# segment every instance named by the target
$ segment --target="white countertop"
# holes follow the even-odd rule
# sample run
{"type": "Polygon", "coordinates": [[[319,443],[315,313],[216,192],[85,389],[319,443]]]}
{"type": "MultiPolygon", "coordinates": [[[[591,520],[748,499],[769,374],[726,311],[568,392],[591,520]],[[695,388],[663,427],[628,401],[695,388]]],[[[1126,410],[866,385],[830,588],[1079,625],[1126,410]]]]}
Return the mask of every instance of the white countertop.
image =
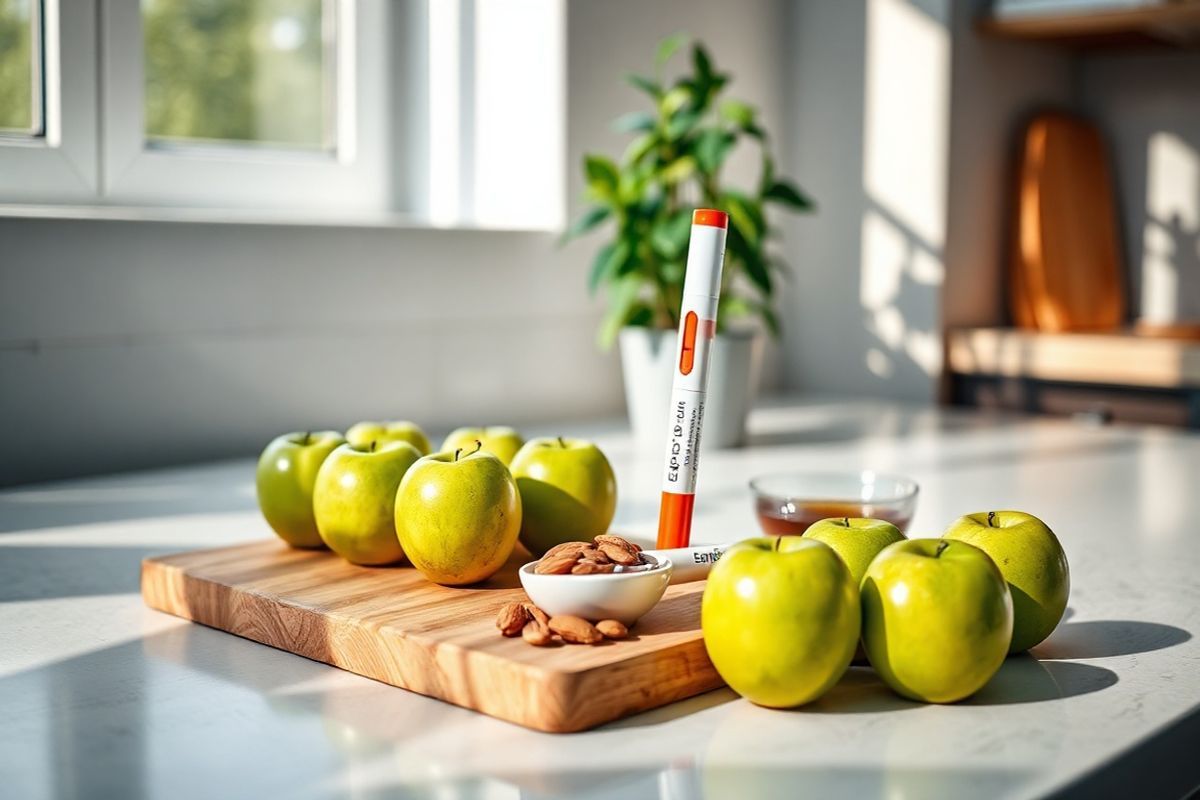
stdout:
{"type": "MultiPolygon", "coordinates": [[[[138,594],[138,564],[144,556],[270,536],[254,506],[252,461],[244,461],[6,490],[0,494],[0,789],[4,797],[435,797],[439,798],[636,797],[1027,797],[1049,794],[1179,796],[1200,780],[1200,437],[1169,430],[1113,428],[912,409],[870,402],[796,402],[755,413],[752,448],[705,453],[695,524],[696,539],[715,542],[757,533],[745,481],[757,473],[785,469],[873,469],[911,474],[923,487],[911,535],[935,535],[961,513],[1011,506],[1040,515],[1059,533],[1070,558],[1073,583],[1068,619],[1034,655],[1011,658],[979,696],[955,706],[916,705],[893,696],[866,668],[854,668],[828,696],[801,711],[766,711],[721,690],[581,734],[555,736],[526,730],[144,608],[138,594]]],[[[638,452],[613,426],[563,426],[598,438],[616,467],[621,494],[616,528],[649,535],[656,525],[660,455],[638,452]]]]}

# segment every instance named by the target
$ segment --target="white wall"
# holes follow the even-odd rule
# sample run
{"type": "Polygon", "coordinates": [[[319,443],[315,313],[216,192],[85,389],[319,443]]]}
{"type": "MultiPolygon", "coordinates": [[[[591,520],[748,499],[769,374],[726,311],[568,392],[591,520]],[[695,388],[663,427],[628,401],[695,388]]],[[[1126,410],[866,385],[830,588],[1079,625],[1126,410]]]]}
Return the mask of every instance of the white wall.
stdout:
{"type": "Polygon", "coordinates": [[[1078,93],[1082,110],[1098,123],[1108,139],[1114,163],[1132,297],[1131,312],[1162,322],[1180,319],[1200,320],[1200,55],[1194,51],[1163,51],[1098,53],[1080,59],[1078,93]]]}
{"type": "Polygon", "coordinates": [[[820,202],[820,213],[791,227],[790,254],[800,273],[787,302],[789,327],[784,352],[788,385],[795,388],[929,400],[937,395],[941,372],[942,331],[949,326],[999,323],[1004,315],[1002,260],[1005,244],[1011,142],[1022,118],[1038,107],[1071,102],[1073,68],[1069,54],[1052,48],[992,40],[977,35],[974,22],[988,0],[950,3],[933,0],[865,0],[842,3],[802,0],[794,5],[790,23],[794,44],[787,105],[792,115],[791,165],[820,202]]]}
{"type": "MultiPolygon", "coordinates": [[[[585,294],[585,274],[598,238],[558,251],[551,234],[113,221],[0,219],[0,442],[0,484],[253,453],[277,431],[344,426],[361,417],[410,417],[436,429],[462,423],[550,421],[622,412],[621,385],[615,353],[599,353],[592,342],[601,307],[585,294]]],[[[783,0],[741,2],[675,0],[576,2],[568,7],[568,144],[570,196],[574,202],[583,186],[577,174],[583,151],[618,152],[626,140],[608,130],[608,121],[638,104],[640,95],[621,81],[624,72],[650,68],[657,39],[682,27],[708,42],[719,64],[737,75],[734,91],[763,106],[768,124],[781,121],[784,77],[774,67],[783,56],[783,0]]]]}

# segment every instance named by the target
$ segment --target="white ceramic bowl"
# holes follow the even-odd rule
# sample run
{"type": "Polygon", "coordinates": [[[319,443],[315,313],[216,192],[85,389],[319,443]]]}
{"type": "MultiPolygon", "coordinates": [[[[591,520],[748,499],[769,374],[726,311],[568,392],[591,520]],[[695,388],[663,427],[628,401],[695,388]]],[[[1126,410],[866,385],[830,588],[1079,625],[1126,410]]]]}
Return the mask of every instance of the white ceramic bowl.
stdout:
{"type": "Polygon", "coordinates": [[[601,574],[579,575],[538,574],[533,571],[537,562],[530,562],[519,569],[520,581],[531,601],[549,615],[574,615],[590,620],[615,619],[629,626],[654,607],[662,597],[669,583],[673,568],[670,560],[646,555],[647,561],[656,561],[657,565],[648,570],[601,574]]]}

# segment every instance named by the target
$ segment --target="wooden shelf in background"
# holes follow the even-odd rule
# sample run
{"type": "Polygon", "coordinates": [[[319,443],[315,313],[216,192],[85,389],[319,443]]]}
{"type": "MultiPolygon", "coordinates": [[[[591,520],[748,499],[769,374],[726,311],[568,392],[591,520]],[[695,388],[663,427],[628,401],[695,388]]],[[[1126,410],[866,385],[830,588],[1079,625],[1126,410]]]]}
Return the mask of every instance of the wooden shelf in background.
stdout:
{"type": "Polygon", "coordinates": [[[1140,8],[1066,13],[1043,13],[1018,16],[984,17],[978,24],[979,30],[988,35],[1005,38],[1052,42],[1081,46],[1167,45],[1184,47],[1200,45],[1200,0],[1187,0],[1140,8]]]}
{"type": "Polygon", "coordinates": [[[1200,389],[1200,342],[1140,336],[1131,332],[1054,334],[1006,328],[977,328],[950,331],[947,337],[949,370],[954,374],[970,376],[988,376],[1175,390],[1200,389]]]}

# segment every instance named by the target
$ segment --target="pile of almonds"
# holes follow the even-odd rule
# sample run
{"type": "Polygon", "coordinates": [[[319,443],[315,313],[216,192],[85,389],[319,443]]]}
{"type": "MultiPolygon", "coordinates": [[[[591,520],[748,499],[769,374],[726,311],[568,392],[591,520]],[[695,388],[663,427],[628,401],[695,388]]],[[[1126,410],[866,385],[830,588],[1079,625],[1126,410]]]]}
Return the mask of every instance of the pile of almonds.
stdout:
{"type": "Polygon", "coordinates": [[[521,636],[527,643],[537,646],[546,646],[559,641],[575,644],[597,644],[606,639],[620,639],[628,636],[628,628],[617,620],[602,620],[594,624],[580,617],[568,615],[549,616],[542,610],[531,603],[511,602],[501,608],[497,621],[497,626],[505,637],[521,636]]]}
{"type": "Polygon", "coordinates": [[[536,574],[596,574],[645,567],[647,563],[638,545],[618,536],[601,535],[595,537],[593,542],[568,542],[557,545],[546,552],[533,569],[536,574]]]}

